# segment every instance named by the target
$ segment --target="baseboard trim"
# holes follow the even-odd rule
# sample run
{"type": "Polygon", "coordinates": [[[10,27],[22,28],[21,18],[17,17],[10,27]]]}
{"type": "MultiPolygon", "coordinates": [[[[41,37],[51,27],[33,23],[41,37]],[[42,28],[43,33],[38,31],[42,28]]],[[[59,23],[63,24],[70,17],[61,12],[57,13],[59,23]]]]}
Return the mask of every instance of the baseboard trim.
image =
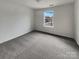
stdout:
{"type": "Polygon", "coordinates": [[[15,39],[23,36],[34,31],[35,30],[30,30],[32,31],[28,31],[28,32],[18,36],[14,38],[8,40],[1,43],[0,44],[6,43],[15,39]]]}
{"type": "Polygon", "coordinates": [[[36,30],[33,31],[43,33],[47,34],[58,37],[66,39],[69,39],[74,40],[74,38],[67,37],[55,34],[52,34],[47,32],[36,30]]]}

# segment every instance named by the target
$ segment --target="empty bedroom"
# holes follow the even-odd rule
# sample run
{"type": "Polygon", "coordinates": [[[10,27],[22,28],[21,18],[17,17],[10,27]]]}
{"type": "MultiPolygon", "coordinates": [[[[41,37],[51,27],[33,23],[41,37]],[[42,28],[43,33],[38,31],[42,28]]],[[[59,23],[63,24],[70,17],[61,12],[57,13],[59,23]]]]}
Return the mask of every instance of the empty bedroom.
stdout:
{"type": "Polygon", "coordinates": [[[0,59],[79,59],[79,0],[0,0],[0,59]]]}

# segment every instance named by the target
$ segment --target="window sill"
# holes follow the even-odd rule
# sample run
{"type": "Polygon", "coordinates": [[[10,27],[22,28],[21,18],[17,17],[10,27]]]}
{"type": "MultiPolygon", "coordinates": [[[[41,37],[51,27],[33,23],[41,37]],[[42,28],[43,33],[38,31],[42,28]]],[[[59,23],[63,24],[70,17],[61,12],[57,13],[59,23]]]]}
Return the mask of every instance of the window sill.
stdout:
{"type": "Polygon", "coordinates": [[[47,26],[43,25],[45,26],[43,27],[54,28],[54,26],[47,26]]]}

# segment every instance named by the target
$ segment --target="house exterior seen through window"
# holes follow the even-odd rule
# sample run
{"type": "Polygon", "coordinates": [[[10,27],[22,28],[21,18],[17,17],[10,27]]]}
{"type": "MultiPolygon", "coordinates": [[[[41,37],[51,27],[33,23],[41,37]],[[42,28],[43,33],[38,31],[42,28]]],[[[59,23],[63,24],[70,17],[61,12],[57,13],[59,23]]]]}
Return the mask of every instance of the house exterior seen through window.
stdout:
{"type": "Polygon", "coordinates": [[[54,27],[54,18],[55,14],[53,10],[47,10],[45,11],[44,12],[44,27],[54,27]]]}

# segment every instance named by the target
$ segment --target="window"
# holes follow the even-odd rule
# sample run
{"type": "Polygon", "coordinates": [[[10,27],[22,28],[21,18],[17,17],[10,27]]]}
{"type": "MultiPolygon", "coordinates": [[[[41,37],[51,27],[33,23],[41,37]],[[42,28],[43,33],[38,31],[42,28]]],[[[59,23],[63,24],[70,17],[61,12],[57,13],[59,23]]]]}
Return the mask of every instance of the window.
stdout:
{"type": "Polygon", "coordinates": [[[54,27],[54,16],[55,14],[53,10],[47,10],[45,11],[44,12],[44,27],[54,27]]]}

